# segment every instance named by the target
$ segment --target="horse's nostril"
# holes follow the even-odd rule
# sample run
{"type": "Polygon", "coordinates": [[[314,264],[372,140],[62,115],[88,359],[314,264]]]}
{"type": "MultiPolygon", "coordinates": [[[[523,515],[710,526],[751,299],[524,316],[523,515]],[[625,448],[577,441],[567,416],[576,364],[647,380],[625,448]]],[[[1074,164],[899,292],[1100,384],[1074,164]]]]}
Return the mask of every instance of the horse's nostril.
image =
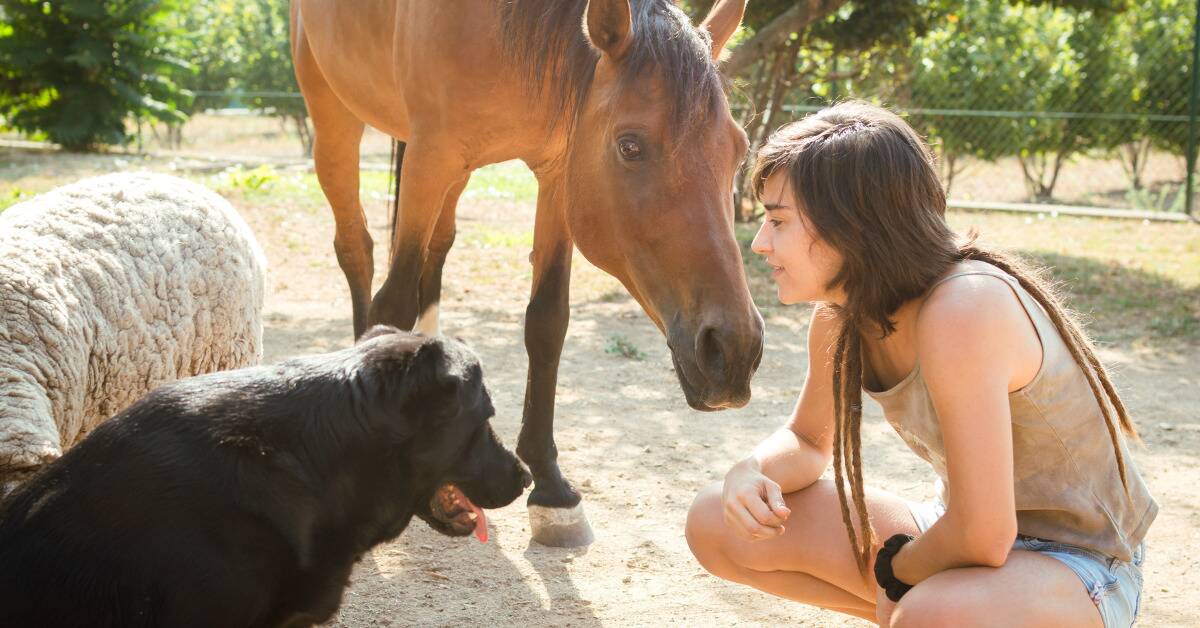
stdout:
{"type": "Polygon", "coordinates": [[[697,358],[702,371],[712,384],[720,383],[726,371],[726,358],[720,341],[718,329],[712,326],[704,326],[700,331],[697,340],[697,358]]]}

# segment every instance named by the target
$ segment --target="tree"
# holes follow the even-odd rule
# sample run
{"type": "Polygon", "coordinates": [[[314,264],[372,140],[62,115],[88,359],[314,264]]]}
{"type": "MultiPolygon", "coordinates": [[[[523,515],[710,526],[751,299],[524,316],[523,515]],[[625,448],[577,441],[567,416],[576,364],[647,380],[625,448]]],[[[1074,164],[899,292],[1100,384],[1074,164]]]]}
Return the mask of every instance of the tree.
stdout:
{"type": "MultiPolygon", "coordinates": [[[[1050,198],[1064,164],[1078,151],[1102,149],[1120,136],[1113,122],[1092,116],[1046,116],[1040,112],[1091,112],[1101,103],[1112,104],[1120,87],[1129,84],[1116,69],[1128,60],[1114,43],[1118,28],[1113,16],[1129,8],[1128,0],[888,0],[836,2],[765,0],[747,5],[746,32],[723,68],[747,78],[743,121],[754,145],[777,125],[785,103],[819,105],[844,97],[863,97],[911,111],[909,121],[928,138],[939,155],[944,183],[949,187],[966,162],[963,157],[991,160],[1010,155],[1017,157],[1031,197],[1050,198]],[[829,12],[792,30],[786,21],[814,13],[813,7],[824,7],[829,12]],[[960,112],[996,111],[990,118],[960,112]]],[[[690,3],[693,16],[702,16],[711,2],[696,0],[690,3]]],[[[1187,0],[1155,0],[1161,4],[1187,0]]]]}
{"type": "Polygon", "coordinates": [[[1017,155],[1028,191],[1033,198],[1044,199],[1051,195],[1062,166],[1078,147],[1077,137],[1066,120],[1031,114],[1035,112],[1060,111],[1077,99],[1078,63],[1067,46],[1075,21],[1072,13],[1063,9],[1025,4],[1013,5],[992,0],[963,0],[942,26],[913,43],[912,106],[920,109],[994,112],[990,125],[978,117],[964,119],[956,115],[925,115],[915,122],[938,145],[949,182],[953,180],[957,160],[966,154],[986,161],[1006,155],[1017,155]]]}
{"type": "Polygon", "coordinates": [[[995,0],[938,1],[937,26],[913,41],[907,56],[912,62],[909,98],[898,103],[914,111],[908,120],[931,141],[939,156],[944,184],[949,188],[969,157],[988,161],[1011,155],[1017,158],[1030,197],[1041,201],[1051,197],[1063,167],[1072,156],[1083,151],[1109,151],[1129,137],[1128,123],[1104,115],[1108,112],[1125,110],[1117,98],[1129,75],[1121,69],[1128,57],[1121,28],[1130,20],[1116,18],[1124,3],[1105,0],[1078,0],[1074,2],[1019,3],[995,0]]]}
{"type": "MultiPolygon", "coordinates": [[[[1005,25],[1000,18],[1003,8],[997,5],[980,6],[968,4],[946,14],[942,26],[913,41],[910,56],[912,63],[906,105],[929,111],[957,112],[984,108],[999,109],[1001,105],[983,100],[1004,92],[1006,88],[996,89],[1000,83],[1002,59],[990,44],[991,37],[1013,38],[998,31],[1005,25]],[[975,29],[960,13],[972,12],[973,18],[991,27],[984,30],[975,29]]],[[[929,140],[938,157],[943,183],[949,195],[955,178],[966,165],[962,158],[967,156],[988,161],[1016,153],[1020,148],[1008,121],[981,126],[980,119],[953,114],[919,113],[910,117],[909,122],[929,140]]]]}
{"type": "MultiPolygon", "coordinates": [[[[176,34],[173,44],[179,56],[190,61],[189,66],[176,68],[171,79],[195,96],[179,104],[179,108],[189,119],[197,112],[210,108],[225,106],[224,97],[213,95],[231,89],[235,83],[235,75],[242,52],[237,29],[240,16],[239,4],[231,0],[215,0],[202,2],[189,2],[178,11],[167,16],[170,30],[176,34]]],[[[166,144],[174,149],[182,146],[182,130],[187,119],[166,121],[166,144]]]]}
{"type": "Polygon", "coordinates": [[[765,56],[792,45],[794,33],[801,32],[809,26],[830,15],[846,4],[847,0],[801,0],[772,18],[769,22],[756,29],[754,36],[738,45],[731,53],[725,64],[724,71],[730,75],[740,74],[765,56]]]}
{"type": "MultiPolygon", "coordinates": [[[[730,77],[740,74],[750,79],[734,99],[754,151],[788,114],[784,109],[785,103],[824,102],[835,96],[839,83],[861,76],[874,61],[923,32],[926,24],[927,3],[922,0],[878,0],[849,2],[845,0],[804,0],[798,1],[765,0],[749,3],[744,21],[747,33],[734,49],[722,68],[730,77]],[[839,57],[851,60],[846,66],[838,67],[839,57]]],[[[742,171],[736,185],[739,217],[744,220],[754,219],[754,209],[746,193],[746,173],[742,171]]],[[[693,17],[705,14],[712,2],[697,1],[692,3],[693,17]]]]}
{"type": "Polygon", "coordinates": [[[1188,144],[1188,127],[1186,122],[1173,122],[1160,117],[1188,115],[1188,95],[1191,89],[1191,74],[1193,70],[1193,34],[1195,7],[1191,0],[1148,0],[1137,8],[1137,19],[1132,21],[1134,30],[1130,38],[1132,44],[1129,56],[1133,66],[1129,97],[1136,109],[1147,114],[1147,135],[1154,146],[1183,158],[1188,144]]]}
{"type": "Polygon", "coordinates": [[[308,125],[308,116],[304,100],[300,97],[290,50],[289,11],[288,3],[270,0],[258,0],[252,5],[257,9],[252,11],[248,6],[243,7],[246,17],[254,16],[241,22],[240,37],[244,43],[245,56],[238,77],[242,83],[254,90],[296,95],[298,97],[253,95],[250,100],[256,107],[271,110],[275,116],[293,123],[301,140],[305,154],[311,155],[313,135],[308,125]]]}
{"type": "Polygon", "coordinates": [[[144,116],[162,120],[182,120],[178,105],[182,93],[169,77],[170,71],[187,65],[170,54],[163,15],[176,7],[172,0],[65,0],[53,3],[36,0],[0,0],[9,29],[0,31],[0,98],[8,125],[27,133],[40,133],[71,150],[90,149],[102,144],[121,144],[130,140],[125,121],[132,116],[144,116]]]}
{"type": "MultiPolygon", "coordinates": [[[[305,153],[311,153],[312,134],[308,124],[307,111],[295,80],[290,50],[288,3],[282,0],[209,0],[193,3],[171,18],[181,34],[179,45],[182,54],[193,61],[193,67],[177,77],[178,82],[198,94],[188,113],[230,106],[235,103],[266,111],[295,126],[305,153]]],[[[171,136],[172,143],[178,145],[182,139],[180,129],[176,128],[171,136]]]]}

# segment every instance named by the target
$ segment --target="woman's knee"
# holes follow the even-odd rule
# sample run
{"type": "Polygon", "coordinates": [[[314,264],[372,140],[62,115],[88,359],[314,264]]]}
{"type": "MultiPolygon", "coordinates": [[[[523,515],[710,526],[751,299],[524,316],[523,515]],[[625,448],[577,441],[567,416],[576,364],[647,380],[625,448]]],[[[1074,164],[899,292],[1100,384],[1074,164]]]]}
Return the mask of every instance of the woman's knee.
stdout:
{"type": "Polygon", "coordinates": [[[722,484],[718,482],[704,488],[698,493],[689,510],[685,527],[685,537],[693,554],[702,567],[714,575],[729,579],[737,568],[723,551],[723,542],[729,533],[724,523],[722,501],[722,484]]]}

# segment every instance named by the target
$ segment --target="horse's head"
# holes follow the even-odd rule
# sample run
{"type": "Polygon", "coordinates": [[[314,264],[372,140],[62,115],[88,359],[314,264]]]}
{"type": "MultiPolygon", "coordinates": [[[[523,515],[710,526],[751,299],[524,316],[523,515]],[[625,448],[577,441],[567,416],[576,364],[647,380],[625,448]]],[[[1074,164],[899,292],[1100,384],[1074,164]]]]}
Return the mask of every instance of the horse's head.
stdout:
{"type": "Polygon", "coordinates": [[[743,406],[750,399],[750,379],[760,363],[763,342],[763,322],[749,295],[734,229],[733,179],[747,151],[747,138],[731,114],[713,58],[739,24],[745,0],[720,0],[699,32],[675,6],[661,1],[590,0],[586,15],[587,35],[600,54],[590,88],[579,105],[567,157],[568,224],[579,250],[593,263],[619,279],[667,337],[677,373],[689,405],[701,411],[743,406]]]}

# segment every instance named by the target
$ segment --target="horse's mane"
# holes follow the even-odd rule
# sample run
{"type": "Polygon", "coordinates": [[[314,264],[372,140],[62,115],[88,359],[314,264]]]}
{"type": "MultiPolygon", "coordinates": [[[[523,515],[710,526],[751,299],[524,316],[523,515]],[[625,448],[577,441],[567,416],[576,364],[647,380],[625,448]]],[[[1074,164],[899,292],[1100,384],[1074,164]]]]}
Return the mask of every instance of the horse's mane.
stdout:
{"type": "MultiPolygon", "coordinates": [[[[519,67],[518,72],[534,97],[550,96],[553,114],[552,125],[573,124],[592,82],[599,52],[590,45],[583,32],[584,15],[588,0],[501,0],[501,34],[506,52],[519,67]]],[[[653,71],[662,79],[668,99],[675,133],[680,135],[705,118],[717,104],[724,83],[711,57],[708,36],[693,27],[685,14],[670,0],[632,0],[633,42],[621,65],[621,85],[628,86],[644,72],[653,71]]]]}

